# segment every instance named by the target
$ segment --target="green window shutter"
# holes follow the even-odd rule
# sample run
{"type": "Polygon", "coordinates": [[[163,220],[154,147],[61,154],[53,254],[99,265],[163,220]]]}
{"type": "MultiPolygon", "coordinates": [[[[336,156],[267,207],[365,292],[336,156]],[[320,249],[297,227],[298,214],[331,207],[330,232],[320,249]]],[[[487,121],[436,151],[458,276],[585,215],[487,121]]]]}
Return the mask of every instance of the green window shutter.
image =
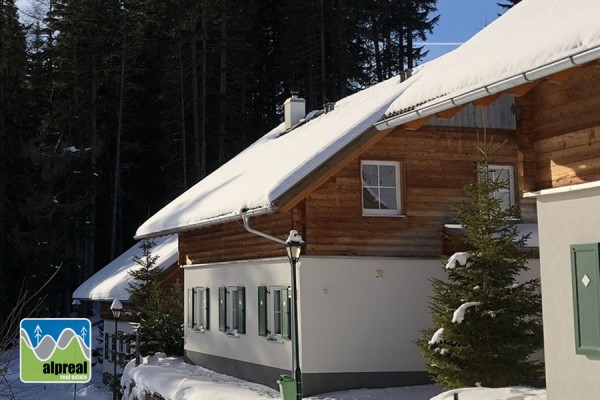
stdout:
{"type": "Polygon", "coordinates": [[[188,289],[187,294],[188,292],[188,305],[187,322],[187,326],[189,327],[193,327],[193,296],[194,290],[192,289],[188,289]]]}
{"type": "Polygon", "coordinates": [[[110,337],[108,333],[105,333],[104,336],[104,358],[105,360],[109,360],[110,358],[110,352],[109,345],[110,337]]]}
{"type": "Polygon", "coordinates": [[[282,305],[281,303],[282,317],[282,330],[281,334],[283,338],[288,339],[290,338],[290,305],[289,290],[283,289],[281,292],[281,299],[282,305]]]}
{"type": "Polygon", "coordinates": [[[266,286],[259,286],[258,289],[258,336],[267,336],[267,290],[266,286]]]}
{"type": "Polygon", "coordinates": [[[571,245],[571,256],[575,331],[576,347],[576,353],[581,354],[595,356],[600,356],[600,243],[591,244],[571,245]]]}
{"type": "Polygon", "coordinates": [[[226,330],[227,312],[226,287],[219,287],[219,331],[225,332],[226,330]]]}
{"type": "Polygon", "coordinates": [[[245,313],[245,287],[237,287],[238,295],[238,325],[237,329],[238,333],[242,334],[246,334],[245,313]]]}
{"type": "Polygon", "coordinates": [[[210,288],[206,287],[203,292],[203,302],[201,310],[203,311],[204,315],[204,329],[207,330],[209,329],[210,313],[210,302],[209,289],[210,288]]]}

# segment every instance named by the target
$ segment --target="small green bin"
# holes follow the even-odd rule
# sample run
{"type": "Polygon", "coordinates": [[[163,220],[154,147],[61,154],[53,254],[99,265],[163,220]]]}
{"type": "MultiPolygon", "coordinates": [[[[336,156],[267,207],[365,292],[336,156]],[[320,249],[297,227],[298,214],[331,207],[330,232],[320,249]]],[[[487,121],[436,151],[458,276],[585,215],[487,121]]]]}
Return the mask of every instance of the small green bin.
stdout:
{"type": "Polygon", "coordinates": [[[297,395],[296,388],[296,383],[294,378],[290,376],[285,375],[281,375],[277,381],[278,385],[279,384],[281,400],[295,400],[297,395]]]}

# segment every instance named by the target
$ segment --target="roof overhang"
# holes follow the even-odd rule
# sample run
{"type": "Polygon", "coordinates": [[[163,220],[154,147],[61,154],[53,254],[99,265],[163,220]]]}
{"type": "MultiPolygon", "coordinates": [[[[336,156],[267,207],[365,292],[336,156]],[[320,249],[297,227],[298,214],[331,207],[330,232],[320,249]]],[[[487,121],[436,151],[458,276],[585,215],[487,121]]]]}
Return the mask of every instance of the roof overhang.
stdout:
{"type": "MultiPolygon", "coordinates": [[[[537,67],[502,80],[496,81],[467,92],[455,94],[438,101],[431,101],[418,106],[407,112],[392,116],[375,124],[375,128],[379,130],[385,130],[407,124],[412,124],[412,128],[420,125],[413,122],[421,120],[424,124],[427,119],[447,110],[457,107],[505,92],[517,97],[525,94],[544,79],[561,81],[570,76],[566,72],[600,59],[600,45],[590,49],[564,57],[555,61],[537,67]]],[[[477,105],[486,105],[483,101],[477,105]]]]}

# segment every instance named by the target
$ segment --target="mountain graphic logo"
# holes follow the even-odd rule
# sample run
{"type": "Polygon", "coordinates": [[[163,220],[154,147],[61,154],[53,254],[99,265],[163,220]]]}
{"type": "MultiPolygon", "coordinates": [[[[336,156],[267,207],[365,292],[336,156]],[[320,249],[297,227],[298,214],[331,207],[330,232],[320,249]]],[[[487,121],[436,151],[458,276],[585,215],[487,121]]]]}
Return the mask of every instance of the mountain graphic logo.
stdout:
{"type": "Polygon", "coordinates": [[[20,326],[20,380],[27,383],[87,383],[91,378],[91,323],[88,319],[78,318],[29,318],[21,320],[20,326]]]}

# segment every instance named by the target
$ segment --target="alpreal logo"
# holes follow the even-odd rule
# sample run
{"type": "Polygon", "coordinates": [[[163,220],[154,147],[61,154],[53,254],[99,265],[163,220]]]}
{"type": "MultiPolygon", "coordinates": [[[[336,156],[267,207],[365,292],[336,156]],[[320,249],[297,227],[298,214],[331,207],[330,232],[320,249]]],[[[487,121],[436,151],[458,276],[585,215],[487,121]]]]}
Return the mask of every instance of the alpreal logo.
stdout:
{"type": "Polygon", "coordinates": [[[20,329],[20,377],[23,382],[38,383],[85,383],[91,379],[91,324],[88,319],[78,318],[45,318],[38,319],[30,318],[21,320],[20,329]]]}

